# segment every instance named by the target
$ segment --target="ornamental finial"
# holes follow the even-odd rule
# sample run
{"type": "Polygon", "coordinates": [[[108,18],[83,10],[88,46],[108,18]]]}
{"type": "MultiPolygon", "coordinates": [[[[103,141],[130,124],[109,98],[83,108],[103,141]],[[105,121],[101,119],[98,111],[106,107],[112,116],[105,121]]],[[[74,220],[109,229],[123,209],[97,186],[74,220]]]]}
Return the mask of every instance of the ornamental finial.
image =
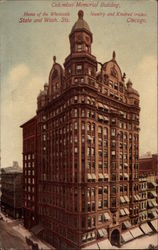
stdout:
{"type": "Polygon", "coordinates": [[[54,65],[56,62],[56,56],[53,56],[54,65]]]}
{"type": "Polygon", "coordinates": [[[112,54],[113,60],[115,60],[116,56],[116,54],[114,50],[113,52],[113,56],[112,54]]]}
{"type": "Polygon", "coordinates": [[[79,9],[78,14],[79,19],[83,19],[84,13],[81,9],[80,11],[79,9]]]}

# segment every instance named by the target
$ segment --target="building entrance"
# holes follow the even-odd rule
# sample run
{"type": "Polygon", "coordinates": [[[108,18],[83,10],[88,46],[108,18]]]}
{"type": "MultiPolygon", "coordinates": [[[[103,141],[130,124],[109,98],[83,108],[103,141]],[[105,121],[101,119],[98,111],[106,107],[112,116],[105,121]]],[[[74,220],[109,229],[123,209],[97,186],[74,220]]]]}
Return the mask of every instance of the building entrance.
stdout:
{"type": "Polygon", "coordinates": [[[112,231],[111,236],[111,244],[116,246],[120,246],[120,233],[118,229],[116,229],[112,231]]]}

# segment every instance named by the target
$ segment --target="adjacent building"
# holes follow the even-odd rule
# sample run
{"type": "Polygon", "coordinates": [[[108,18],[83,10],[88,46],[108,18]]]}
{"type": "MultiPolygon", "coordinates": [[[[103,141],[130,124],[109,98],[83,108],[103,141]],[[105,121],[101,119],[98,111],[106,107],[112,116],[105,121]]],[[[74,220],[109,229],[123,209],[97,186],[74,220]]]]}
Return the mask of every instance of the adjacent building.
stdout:
{"type": "Polygon", "coordinates": [[[156,219],[154,218],[158,218],[158,203],[157,205],[158,199],[158,170],[157,172],[158,164],[157,166],[158,160],[158,155],[154,154],[150,155],[152,154],[147,153],[147,154],[140,158],[139,161],[139,179],[140,195],[141,199],[140,204],[139,218],[140,222],[147,221],[145,220],[152,221],[156,219]]]}
{"type": "Polygon", "coordinates": [[[143,155],[145,156],[140,157],[139,162],[139,176],[155,176],[156,179],[158,179],[158,155],[156,154],[147,153],[147,154],[143,155]]]}
{"type": "Polygon", "coordinates": [[[23,131],[23,179],[24,201],[24,222],[27,227],[33,226],[36,220],[38,232],[42,238],[58,249],[76,249],[100,242],[104,239],[109,239],[112,244],[120,245],[122,234],[131,228],[136,231],[139,221],[139,208],[140,204],[139,187],[139,114],[140,110],[139,103],[139,93],[134,89],[130,80],[126,81],[126,74],[122,72],[116,60],[116,53],[113,51],[111,60],[101,64],[92,53],[93,35],[88,24],[84,19],[84,11],[79,11],[77,21],[73,26],[69,36],[70,46],[70,54],[66,57],[63,68],[53,57],[54,62],[50,71],[48,84],[45,84],[37,99],[37,112],[34,118],[22,125],[23,131]]]}
{"type": "Polygon", "coordinates": [[[38,220],[37,221],[38,216],[37,207],[37,162],[36,164],[37,158],[37,120],[36,116],[31,119],[21,126],[23,129],[23,206],[24,226],[29,229],[30,229],[35,225],[37,224],[38,220]]]}
{"type": "Polygon", "coordinates": [[[1,193],[2,191],[1,198],[1,209],[9,215],[15,218],[21,218],[22,214],[22,172],[22,168],[19,167],[17,162],[13,162],[13,166],[1,169],[1,193]]]}

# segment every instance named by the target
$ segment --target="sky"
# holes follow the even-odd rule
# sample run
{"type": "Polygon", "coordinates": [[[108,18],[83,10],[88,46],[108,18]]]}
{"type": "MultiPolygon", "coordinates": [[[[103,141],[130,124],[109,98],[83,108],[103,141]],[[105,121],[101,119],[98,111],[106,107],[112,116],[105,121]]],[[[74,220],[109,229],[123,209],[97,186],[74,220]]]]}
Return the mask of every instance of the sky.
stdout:
{"type": "Polygon", "coordinates": [[[96,1],[90,1],[86,0],[75,1],[71,0],[67,1],[51,1],[47,0],[39,1],[10,1],[0,0],[0,86],[1,118],[0,122],[1,128],[0,136],[1,144],[1,167],[9,166],[16,159],[22,167],[22,130],[19,126],[36,114],[37,104],[37,97],[45,82],[48,82],[48,76],[53,63],[53,56],[55,55],[59,64],[63,65],[65,58],[70,52],[69,36],[72,27],[78,18],[77,13],[81,8],[84,12],[84,18],[88,23],[93,34],[92,54],[96,56],[97,60],[103,63],[111,59],[113,50],[116,52],[116,60],[122,71],[126,73],[126,80],[130,79],[133,83],[133,87],[140,92],[140,104],[141,108],[140,119],[140,155],[148,152],[157,153],[157,4],[155,0],[122,0],[108,1],[104,0],[96,1]],[[44,22],[44,12],[50,16],[50,13],[68,14],[68,22],[61,22],[62,18],[58,16],[58,22],[44,22]],[[20,18],[27,18],[26,13],[36,14],[32,22],[19,23],[20,18]],[[41,22],[33,22],[38,18],[43,18],[41,22]],[[63,8],[63,3],[70,5],[63,8]]]}

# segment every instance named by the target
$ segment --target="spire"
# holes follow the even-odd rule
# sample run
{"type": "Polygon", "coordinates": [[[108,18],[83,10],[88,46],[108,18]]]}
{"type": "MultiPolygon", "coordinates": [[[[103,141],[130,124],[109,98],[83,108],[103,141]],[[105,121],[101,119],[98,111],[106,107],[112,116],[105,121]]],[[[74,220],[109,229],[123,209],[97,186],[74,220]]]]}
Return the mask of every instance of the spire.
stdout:
{"type": "Polygon", "coordinates": [[[113,51],[112,58],[114,61],[116,59],[116,55],[115,51],[113,51]]]}
{"type": "Polygon", "coordinates": [[[56,62],[56,56],[53,56],[54,65],[56,62]]]}
{"type": "Polygon", "coordinates": [[[128,79],[126,86],[127,84],[127,88],[131,88],[132,87],[132,83],[130,79],[128,79]]]}
{"type": "Polygon", "coordinates": [[[78,13],[78,17],[79,19],[83,19],[84,13],[82,10],[79,10],[78,13]]]}

